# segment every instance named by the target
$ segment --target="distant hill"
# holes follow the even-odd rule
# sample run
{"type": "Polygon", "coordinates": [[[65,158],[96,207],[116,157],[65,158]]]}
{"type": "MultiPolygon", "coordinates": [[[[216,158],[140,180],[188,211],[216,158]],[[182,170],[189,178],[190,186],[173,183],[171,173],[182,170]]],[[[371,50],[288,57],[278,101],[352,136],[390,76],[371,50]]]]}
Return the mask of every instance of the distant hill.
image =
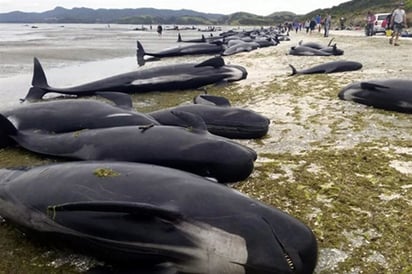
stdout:
{"type": "MultiPolygon", "coordinates": [[[[243,12],[239,12],[228,15],[221,14],[205,13],[185,9],[179,10],[158,9],[150,8],[126,9],[100,9],[80,8],[66,9],[62,7],[57,7],[52,10],[39,13],[18,11],[0,14],[0,23],[113,23],[136,24],[165,24],[188,25],[251,25],[262,26],[275,25],[296,20],[303,21],[311,18],[318,14],[324,16],[329,12],[332,16],[333,25],[337,25],[343,16],[346,20],[346,25],[364,25],[367,11],[370,10],[375,13],[389,12],[398,5],[399,0],[352,0],[327,9],[317,9],[305,15],[298,15],[294,13],[285,11],[281,12],[275,12],[267,16],[260,16],[243,12]]],[[[404,0],[407,17],[409,21],[408,25],[411,26],[412,16],[412,0],[404,0]]]]}
{"type": "Polygon", "coordinates": [[[242,12],[239,12],[226,16],[222,23],[229,25],[257,25],[262,26],[275,25],[286,22],[292,21],[298,18],[299,16],[291,12],[277,12],[272,14],[268,16],[260,16],[248,13],[242,12]]]}
{"type": "Polygon", "coordinates": [[[148,8],[130,9],[100,9],[80,8],[66,9],[61,7],[57,7],[54,9],[49,11],[38,13],[29,13],[17,11],[13,12],[0,14],[0,22],[5,23],[135,23],[142,24],[163,23],[178,24],[180,21],[187,22],[191,20],[188,18],[203,18],[200,22],[216,22],[224,15],[220,14],[203,13],[190,10],[173,10],[148,8]]]}
{"type": "Polygon", "coordinates": [[[286,20],[290,20],[297,16],[292,13],[274,13],[269,16],[260,16],[252,14],[239,12],[229,15],[206,13],[183,9],[181,10],[174,10],[147,8],[131,9],[100,9],[80,8],[66,9],[62,7],[58,7],[49,11],[39,13],[18,11],[0,14],[0,23],[113,23],[136,24],[168,24],[207,25],[225,24],[232,25],[271,25],[284,22],[286,20]]]}

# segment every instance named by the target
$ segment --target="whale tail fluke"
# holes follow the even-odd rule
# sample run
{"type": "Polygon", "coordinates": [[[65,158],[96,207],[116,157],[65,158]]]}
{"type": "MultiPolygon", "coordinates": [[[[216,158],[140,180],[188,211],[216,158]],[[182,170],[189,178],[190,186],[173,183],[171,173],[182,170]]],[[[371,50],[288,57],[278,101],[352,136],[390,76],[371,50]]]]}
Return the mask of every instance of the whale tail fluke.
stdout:
{"type": "Polygon", "coordinates": [[[136,52],[137,62],[139,66],[143,66],[145,63],[144,57],[145,55],[145,51],[142,45],[138,40],[137,42],[137,48],[136,52]]]}
{"type": "Polygon", "coordinates": [[[290,68],[291,66],[292,72],[289,76],[292,76],[298,74],[297,70],[296,69],[293,65],[289,64],[290,68]]]}
{"type": "Polygon", "coordinates": [[[49,87],[45,73],[43,69],[39,60],[35,57],[34,60],[34,69],[33,73],[32,84],[34,87],[47,88],[49,87]]]}
{"type": "Polygon", "coordinates": [[[48,91],[36,86],[34,86],[30,88],[25,98],[24,99],[20,99],[21,102],[28,101],[32,101],[41,100],[42,98],[48,91]]]}

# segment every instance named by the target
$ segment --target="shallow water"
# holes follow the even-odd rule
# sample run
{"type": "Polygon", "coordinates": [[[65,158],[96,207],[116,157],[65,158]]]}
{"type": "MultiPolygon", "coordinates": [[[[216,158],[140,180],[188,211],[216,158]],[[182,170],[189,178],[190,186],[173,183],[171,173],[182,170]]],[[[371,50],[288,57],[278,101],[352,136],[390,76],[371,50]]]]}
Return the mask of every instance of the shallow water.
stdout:
{"type": "MultiPolygon", "coordinates": [[[[136,42],[137,38],[143,45],[145,50],[154,52],[159,50],[178,45],[177,40],[178,31],[165,30],[161,36],[156,34],[155,29],[146,31],[134,31],[135,25],[124,25],[70,24],[63,25],[57,24],[36,24],[37,28],[31,28],[31,25],[15,24],[0,24],[0,58],[1,62],[0,71],[0,110],[14,105],[19,102],[19,98],[24,97],[31,85],[33,65],[33,57],[37,57],[43,66],[51,86],[60,87],[74,86],[106,77],[139,69],[136,62],[136,42]]],[[[210,35],[196,30],[181,30],[181,34],[184,39],[200,38],[201,34],[210,35]]],[[[197,60],[203,60],[208,57],[193,57],[179,58],[181,62],[197,60]]],[[[160,62],[149,62],[144,67],[160,65],[160,62]]],[[[173,59],[161,61],[162,65],[177,60],[173,59]]]]}

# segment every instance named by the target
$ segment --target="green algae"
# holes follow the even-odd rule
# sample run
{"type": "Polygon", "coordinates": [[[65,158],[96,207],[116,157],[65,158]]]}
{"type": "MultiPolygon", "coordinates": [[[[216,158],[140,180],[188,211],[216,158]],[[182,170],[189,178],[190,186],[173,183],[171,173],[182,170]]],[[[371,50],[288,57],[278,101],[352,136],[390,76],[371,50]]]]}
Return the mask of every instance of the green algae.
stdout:
{"type": "Polygon", "coordinates": [[[94,176],[102,178],[109,177],[115,177],[120,176],[120,173],[117,172],[112,169],[108,168],[98,168],[93,171],[94,176]]]}
{"type": "Polygon", "coordinates": [[[262,154],[258,156],[273,160],[260,163],[255,169],[259,176],[252,176],[247,180],[236,185],[237,189],[249,195],[281,209],[293,215],[311,227],[318,239],[320,249],[334,247],[344,251],[350,255],[345,261],[340,263],[336,273],[344,273],[356,267],[360,267],[364,273],[378,273],[388,269],[396,273],[410,266],[411,262],[412,247],[408,243],[412,232],[412,228],[409,224],[412,219],[412,212],[410,208],[412,197],[410,190],[406,190],[401,187],[412,182],[412,177],[403,175],[388,164],[394,158],[405,161],[412,161],[412,155],[400,155],[385,151],[376,146],[377,142],[361,144],[350,149],[334,150],[321,148],[302,154],[293,155],[288,153],[282,154],[262,154]],[[347,231],[356,231],[365,243],[354,247],[351,243],[352,238],[343,236],[347,231]],[[366,259],[374,251],[378,252],[386,259],[383,265],[366,259]],[[369,235],[372,230],[373,236],[369,235]],[[384,199],[389,196],[389,200],[384,199]]]}
{"type": "Polygon", "coordinates": [[[52,246],[46,246],[36,238],[27,235],[10,224],[4,222],[0,222],[0,244],[1,248],[0,252],[1,256],[0,261],[0,273],[26,273],[35,274],[48,273],[52,274],[65,273],[78,273],[82,270],[70,263],[62,264],[57,268],[54,266],[54,262],[71,253],[60,248],[58,249],[52,246]]]}

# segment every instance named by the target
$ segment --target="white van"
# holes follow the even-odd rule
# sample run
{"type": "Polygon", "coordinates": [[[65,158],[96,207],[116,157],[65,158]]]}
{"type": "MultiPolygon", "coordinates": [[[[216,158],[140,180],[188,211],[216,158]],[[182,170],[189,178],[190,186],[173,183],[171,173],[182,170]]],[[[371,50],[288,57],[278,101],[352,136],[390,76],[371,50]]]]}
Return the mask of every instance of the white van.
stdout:
{"type": "Polygon", "coordinates": [[[382,26],[382,23],[386,20],[387,16],[391,13],[378,13],[376,14],[375,15],[374,30],[374,34],[379,33],[385,33],[386,27],[387,26],[382,26]]]}

